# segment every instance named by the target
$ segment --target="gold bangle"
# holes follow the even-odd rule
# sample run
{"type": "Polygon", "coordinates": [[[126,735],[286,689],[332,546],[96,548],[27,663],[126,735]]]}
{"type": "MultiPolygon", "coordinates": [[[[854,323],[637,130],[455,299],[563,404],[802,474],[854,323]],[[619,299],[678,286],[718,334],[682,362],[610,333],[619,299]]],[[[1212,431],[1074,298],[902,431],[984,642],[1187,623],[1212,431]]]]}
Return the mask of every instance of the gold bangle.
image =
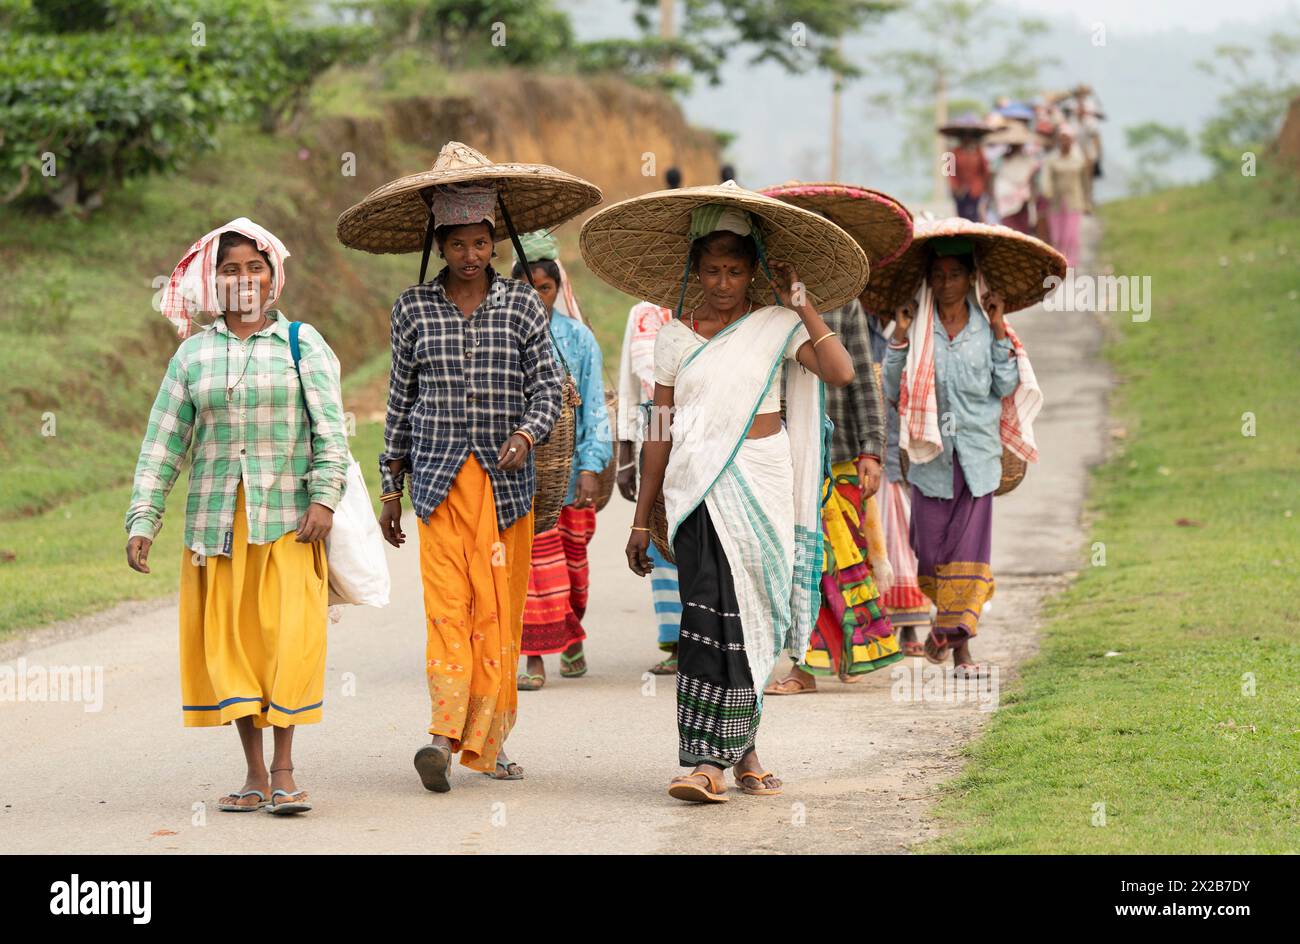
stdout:
{"type": "Polygon", "coordinates": [[[523,437],[527,441],[530,452],[535,448],[535,442],[532,436],[522,429],[519,429],[514,431],[513,435],[518,435],[523,437]]]}
{"type": "Polygon", "coordinates": [[[836,336],[836,332],[832,331],[828,331],[827,333],[813,342],[813,349],[815,350],[816,346],[825,340],[833,336],[836,336]]]}
{"type": "Polygon", "coordinates": [[[651,529],[647,527],[642,527],[632,526],[630,530],[634,531],[651,532],[651,529]]]}
{"type": "Polygon", "coordinates": [[[403,493],[398,492],[396,493],[392,493],[385,495],[381,495],[380,498],[381,502],[385,503],[391,501],[399,500],[403,497],[403,493]]]}

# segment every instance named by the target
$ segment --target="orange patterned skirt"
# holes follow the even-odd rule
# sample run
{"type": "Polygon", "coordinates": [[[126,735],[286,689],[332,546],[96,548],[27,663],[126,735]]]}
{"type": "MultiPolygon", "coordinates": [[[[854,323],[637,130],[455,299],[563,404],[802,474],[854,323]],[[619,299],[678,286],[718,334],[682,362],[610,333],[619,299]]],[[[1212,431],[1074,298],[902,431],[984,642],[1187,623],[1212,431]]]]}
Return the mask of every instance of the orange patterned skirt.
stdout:
{"type": "Polygon", "coordinates": [[[418,526],[421,570],[427,626],[426,669],[432,710],[428,733],[448,737],[463,766],[488,773],[495,769],[497,755],[513,727],[517,711],[516,666],[519,656],[533,535],[532,511],[499,532],[491,480],[472,454],[462,466],[445,500],[418,526]]]}

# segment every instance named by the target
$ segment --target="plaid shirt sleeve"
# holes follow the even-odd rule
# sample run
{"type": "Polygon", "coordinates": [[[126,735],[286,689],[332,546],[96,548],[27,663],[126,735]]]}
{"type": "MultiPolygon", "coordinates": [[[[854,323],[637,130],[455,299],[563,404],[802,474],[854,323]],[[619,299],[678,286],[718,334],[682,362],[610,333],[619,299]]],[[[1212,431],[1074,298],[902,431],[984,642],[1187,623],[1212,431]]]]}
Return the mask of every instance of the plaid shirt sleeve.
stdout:
{"type": "Polygon", "coordinates": [[[309,500],[335,510],[345,486],[349,457],[341,396],[340,372],[337,357],[316,329],[304,323],[300,330],[301,351],[299,372],[311,422],[312,464],[308,479],[309,500]]]}
{"type": "Polygon", "coordinates": [[[876,380],[871,355],[869,331],[865,314],[858,303],[853,302],[842,326],[842,340],[855,368],[856,379],[848,391],[859,439],[857,446],[859,454],[871,454],[884,459],[886,426],[883,400],[879,385],[876,380]]]}
{"type": "Polygon", "coordinates": [[[181,351],[179,349],[172,357],[151,410],[135,473],[131,501],[126,517],[126,529],[130,537],[143,536],[153,540],[160,529],[166,498],[176,481],[189,449],[193,435],[196,410],[189,394],[181,351]]]}
{"type": "Polygon", "coordinates": [[[408,325],[403,298],[399,296],[391,312],[391,359],[390,382],[386,416],[384,450],[379,459],[381,487],[384,494],[403,491],[406,471],[395,475],[389,470],[388,461],[396,459],[407,460],[408,466],[412,438],[410,412],[416,400],[418,372],[411,355],[408,339],[408,325]]]}
{"type": "Polygon", "coordinates": [[[560,413],[564,375],[555,354],[548,326],[548,315],[536,294],[530,291],[522,308],[521,319],[524,325],[520,364],[524,378],[525,413],[516,429],[529,435],[535,444],[544,441],[551,433],[560,413]]]}

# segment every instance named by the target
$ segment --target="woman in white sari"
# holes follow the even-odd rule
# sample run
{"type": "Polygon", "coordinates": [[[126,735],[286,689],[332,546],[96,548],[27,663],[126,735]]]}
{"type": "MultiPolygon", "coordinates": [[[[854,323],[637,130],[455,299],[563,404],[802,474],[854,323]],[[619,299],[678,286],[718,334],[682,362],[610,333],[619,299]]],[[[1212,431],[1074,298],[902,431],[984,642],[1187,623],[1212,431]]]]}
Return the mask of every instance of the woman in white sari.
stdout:
{"type": "MultiPolygon", "coordinates": [[[[820,506],[827,438],[822,381],[844,387],[855,377],[850,356],[807,298],[817,286],[804,286],[790,261],[766,263],[763,231],[775,232],[760,212],[745,212],[757,196],[732,185],[704,188],[720,198],[690,210],[688,275],[701,302],[661,329],[656,339],[654,411],[644,442],[643,478],[627,552],[630,569],[643,576],[652,572],[648,552],[652,506],[662,487],[683,605],[677,679],[679,763],[692,771],[671,781],[669,794],[685,801],[720,802],[727,800],[723,771],[732,768],[739,788],[751,795],[779,795],[782,781],[762,767],[755,746],[763,688],[779,654],[786,649],[803,657],[820,604],[819,584],[822,561],[820,506]],[[761,306],[751,297],[759,271],[770,277],[780,304],[761,306]],[[786,421],[780,416],[784,389],[786,421]]],[[[785,210],[799,214],[806,248],[797,261],[847,251],[858,284],[866,278],[866,258],[846,234],[827,220],[786,205],[785,210]]]]}

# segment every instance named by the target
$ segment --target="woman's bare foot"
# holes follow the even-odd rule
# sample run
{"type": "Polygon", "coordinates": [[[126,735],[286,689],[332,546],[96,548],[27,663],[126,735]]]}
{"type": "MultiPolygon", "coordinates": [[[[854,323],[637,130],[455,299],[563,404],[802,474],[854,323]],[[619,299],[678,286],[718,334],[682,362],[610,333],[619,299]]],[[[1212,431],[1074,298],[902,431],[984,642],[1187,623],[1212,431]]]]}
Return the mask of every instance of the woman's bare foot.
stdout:
{"type": "Polygon", "coordinates": [[[816,692],[817,688],[814,676],[802,670],[796,665],[792,665],[789,673],[783,678],[772,683],[764,690],[765,694],[780,695],[791,695],[816,692]]]}
{"type": "Polygon", "coordinates": [[[988,674],[988,666],[976,663],[971,653],[968,640],[963,640],[962,643],[952,646],[954,671],[967,677],[979,677],[988,674]]]}
{"type": "MultiPolygon", "coordinates": [[[[252,791],[259,791],[263,798],[269,798],[271,790],[271,781],[267,770],[264,765],[259,771],[248,770],[243,785],[237,793],[248,794],[252,791]]],[[[252,809],[256,808],[265,801],[254,794],[241,797],[235,793],[231,793],[218,799],[219,805],[241,807],[252,809]]]]}
{"type": "Polygon", "coordinates": [[[280,769],[278,768],[271,773],[270,784],[271,790],[283,790],[292,795],[298,792],[297,786],[293,776],[293,767],[280,769]]]}
{"type": "Polygon", "coordinates": [[[582,640],[572,644],[560,654],[561,668],[561,676],[565,678],[578,678],[586,674],[587,668],[582,640]]]}
{"type": "Polygon", "coordinates": [[[677,645],[672,643],[671,647],[666,650],[668,654],[664,659],[650,668],[649,672],[656,675],[671,675],[676,673],[677,669],[677,645]]]}
{"type": "Polygon", "coordinates": [[[727,802],[726,786],[722,771],[717,765],[701,763],[689,773],[671,779],[668,792],[671,797],[691,802],[714,803],[727,802]]]}
{"type": "Polygon", "coordinates": [[[732,769],[738,785],[747,792],[753,794],[772,794],[779,793],[783,785],[782,781],[774,775],[766,771],[760,762],[755,748],[745,755],[732,769]]]}
{"type": "Polygon", "coordinates": [[[497,755],[495,771],[485,774],[498,780],[521,780],[524,776],[523,768],[518,764],[510,760],[503,749],[497,755]]]}

